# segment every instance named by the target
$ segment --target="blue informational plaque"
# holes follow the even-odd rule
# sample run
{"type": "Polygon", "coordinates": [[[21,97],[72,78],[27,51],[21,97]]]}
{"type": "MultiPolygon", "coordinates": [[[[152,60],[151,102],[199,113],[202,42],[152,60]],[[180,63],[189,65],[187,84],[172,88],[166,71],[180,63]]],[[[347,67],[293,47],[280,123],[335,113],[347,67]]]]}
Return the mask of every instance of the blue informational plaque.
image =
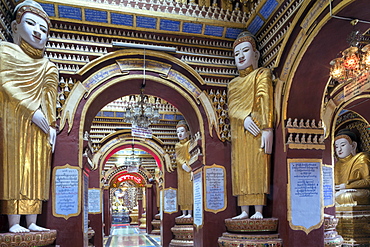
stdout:
{"type": "Polygon", "coordinates": [[[325,207],[329,207],[334,206],[335,202],[335,197],[334,174],[334,166],[323,165],[322,167],[323,181],[323,193],[324,205],[325,207]]]}
{"type": "Polygon", "coordinates": [[[58,167],[54,168],[53,175],[53,197],[54,195],[53,212],[54,216],[58,217],[62,217],[68,219],[69,217],[78,215],[80,212],[80,168],[67,165],[66,166],[58,167]]]}
{"type": "Polygon", "coordinates": [[[320,227],[323,221],[323,212],[322,191],[321,160],[313,159],[288,159],[289,171],[289,185],[288,198],[290,198],[288,208],[288,217],[291,228],[295,230],[304,230],[307,234],[311,231],[320,227]]]}
{"type": "Polygon", "coordinates": [[[224,167],[215,164],[211,166],[204,166],[205,180],[205,199],[206,203],[205,208],[206,211],[210,211],[216,213],[220,211],[225,210],[226,206],[226,191],[225,193],[226,182],[225,178],[226,176],[226,172],[224,167]]]}
{"type": "Polygon", "coordinates": [[[177,206],[177,189],[173,188],[166,188],[168,189],[164,189],[163,200],[163,211],[166,213],[170,213],[170,214],[178,211],[177,206]]]}
{"type": "Polygon", "coordinates": [[[198,227],[202,225],[203,223],[203,178],[202,180],[203,173],[201,168],[194,173],[193,180],[193,206],[194,210],[193,214],[193,223],[198,227]]]}

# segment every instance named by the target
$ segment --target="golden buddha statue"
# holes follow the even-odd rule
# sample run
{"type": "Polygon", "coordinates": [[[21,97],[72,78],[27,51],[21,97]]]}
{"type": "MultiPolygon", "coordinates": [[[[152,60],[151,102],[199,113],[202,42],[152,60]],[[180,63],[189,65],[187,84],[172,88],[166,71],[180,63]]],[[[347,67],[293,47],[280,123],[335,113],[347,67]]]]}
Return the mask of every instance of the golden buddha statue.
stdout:
{"type": "Polygon", "coordinates": [[[273,133],[273,95],[272,74],[270,69],[258,67],[258,61],[260,56],[255,39],[251,33],[247,32],[242,32],[235,41],[233,46],[236,65],[239,71],[239,76],[231,81],[228,86],[228,102],[229,116],[231,128],[232,160],[232,183],[233,195],[238,197],[238,206],[241,206],[242,213],[232,219],[244,219],[249,217],[249,206],[254,206],[255,210],[255,214],[250,217],[253,219],[259,219],[263,218],[262,210],[264,205],[266,205],[266,196],[269,192],[270,178],[270,154],[272,153],[273,133]]]}
{"type": "Polygon", "coordinates": [[[182,212],[181,218],[192,218],[193,194],[193,186],[191,174],[192,170],[189,163],[190,158],[189,147],[190,142],[189,137],[189,128],[185,121],[181,119],[176,127],[177,131],[177,135],[180,141],[175,146],[175,150],[177,167],[178,183],[178,204],[182,212]]]}
{"type": "Polygon", "coordinates": [[[0,153],[0,213],[8,215],[9,231],[15,233],[34,231],[46,231],[47,229],[36,225],[37,214],[41,213],[42,202],[49,199],[51,153],[54,149],[56,134],[55,126],[56,116],[56,106],[58,79],[58,71],[55,65],[44,57],[44,49],[49,36],[50,24],[49,17],[39,4],[31,0],[27,0],[15,6],[14,19],[11,24],[14,43],[0,42],[0,153]],[[20,215],[26,215],[27,227],[20,226],[20,215]]]}
{"type": "Polygon", "coordinates": [[[362,152],[356,154],[357,143],[355,134],[346,129],[338,132],[335,138],[335,152],[338,159],[334,166],[336,195],[335,195],[337,204],[346,205],[366,205],[370,204],[370,157],[368,153],[362,152]]]}

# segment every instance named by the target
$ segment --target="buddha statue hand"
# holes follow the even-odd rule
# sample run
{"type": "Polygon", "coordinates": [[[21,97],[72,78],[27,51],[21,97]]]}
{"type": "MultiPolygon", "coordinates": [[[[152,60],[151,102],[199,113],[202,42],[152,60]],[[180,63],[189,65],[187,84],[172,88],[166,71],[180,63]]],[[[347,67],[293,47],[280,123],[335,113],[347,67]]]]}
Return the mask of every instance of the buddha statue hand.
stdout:
{"type": "Polygon", "coordinates": [[[273,137],[273,130],[271,129],[265,129],[263,130],[262,130],[261,147],[262,148],[264,148],[266,154],[270,154],[272,153],[273,137]]]}
{"type": "Polygon", "coordinates": [[[32,117],[32,122],[38,126],[41,130],[47,134],[48,134],[50,130],[49,125],[49,124],[43,113],[39,108],[38,110],[36,110],[32,117]]]}
{"type": "Polygon", "coordinates": [[[249,116],[245,118],[244,123],[244,128],[249,131],[249,132],[255,136],[256,136],[260,133],[260,129],[253,120],[250,116],[249,116]]]}
{"type": "Polygon", "coordinates": [[[345,188],[345,184],[343,183],[341,184],[335,185],[335,189],[338,190],[344,190],[345,188]]]}
{"type": "Polygon", "coordinates": [[[185,162],[182,166],[182,167],[185,171],[189,173],[190,171],[191,173],[191,168],[190,167],[186,165],[186,164],[185,162]]]}
{"type": "Polygon", "coordinates": [[[52,147],[52,152],[54,153],[55,148],[56,136],[56,129],[55,129],[51,127],[49,127],[49,142],[52,147]]]}
{"type": "Polygon", "coordinates": [[[342,189],[340,190],[335,193],[335,197],[337,197],[341,195],[342,194],[350,192],[355,192],[358,190],[354,189],[342,189]]]}

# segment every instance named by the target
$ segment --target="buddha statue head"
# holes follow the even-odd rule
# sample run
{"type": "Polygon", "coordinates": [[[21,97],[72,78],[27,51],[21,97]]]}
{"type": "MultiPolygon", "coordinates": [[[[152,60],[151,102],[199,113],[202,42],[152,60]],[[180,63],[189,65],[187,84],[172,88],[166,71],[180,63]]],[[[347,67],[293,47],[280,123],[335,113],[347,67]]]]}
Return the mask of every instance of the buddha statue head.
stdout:
{"type": "MultiPolygon", "coordinates": [[[[40,51],[41,52],[37,52],[42,54],[48,39],[50,27],[50,22],[49,18],[47,14],[43,9],[40,4],[32,0],[26,0],[16,6],[13,17],[13,22],[12,20],[11,27],[13,35],[13,39],[14,43],[18,45],[27,53],[27,49],[29,49],[29,46],[40,51]]],[[[39,53],[35,57],[41,56],[39,53]]]]}
{"type": "Polygon", "coordinates": [[[342,159],[347,157],[350,155],[355,155],[356,153],[357,144],[356,140],[356,136],[354,133],[347,129],[343,129],[338,132],[335,138],[334,142],[335,148],[335,152],[338,158],[342,159]]]}
{"type": "Polygon", "coordinates": [[[243,70],[249,68],[247,67],[252,67],[253,70],[257,68],[258,68],[258,62],[260,57],[260,53],[257,48],[257,44],[255,38],[250,32],[247,31],[240,33],[237,38],[234,42],[233,47],[235,62],[238,69],[239,70],[243,70]]]}
{"type": "Polygon", "coordinates": [[[179,140],[183,140],[189,137],[189,128],[185,120],[180,120],[176,126],[177,134],[177,135],[179,139],[179,140]]]}

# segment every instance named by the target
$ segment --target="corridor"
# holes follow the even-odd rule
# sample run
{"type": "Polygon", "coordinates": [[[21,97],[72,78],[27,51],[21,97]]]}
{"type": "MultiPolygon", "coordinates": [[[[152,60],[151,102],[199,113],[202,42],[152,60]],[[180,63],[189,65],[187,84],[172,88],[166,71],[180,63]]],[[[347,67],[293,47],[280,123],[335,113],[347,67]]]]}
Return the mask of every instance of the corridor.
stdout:
{"type": "Polygon", "coordinates": [[[119,247],[123,246],[128,247],[160,247],[160,236],[156,235],[147,234],[144,229],[139,229],[138,226],[126,225],[113,225],[111,231],[111,235],[104,239],[104,247],[119,247]]]}

